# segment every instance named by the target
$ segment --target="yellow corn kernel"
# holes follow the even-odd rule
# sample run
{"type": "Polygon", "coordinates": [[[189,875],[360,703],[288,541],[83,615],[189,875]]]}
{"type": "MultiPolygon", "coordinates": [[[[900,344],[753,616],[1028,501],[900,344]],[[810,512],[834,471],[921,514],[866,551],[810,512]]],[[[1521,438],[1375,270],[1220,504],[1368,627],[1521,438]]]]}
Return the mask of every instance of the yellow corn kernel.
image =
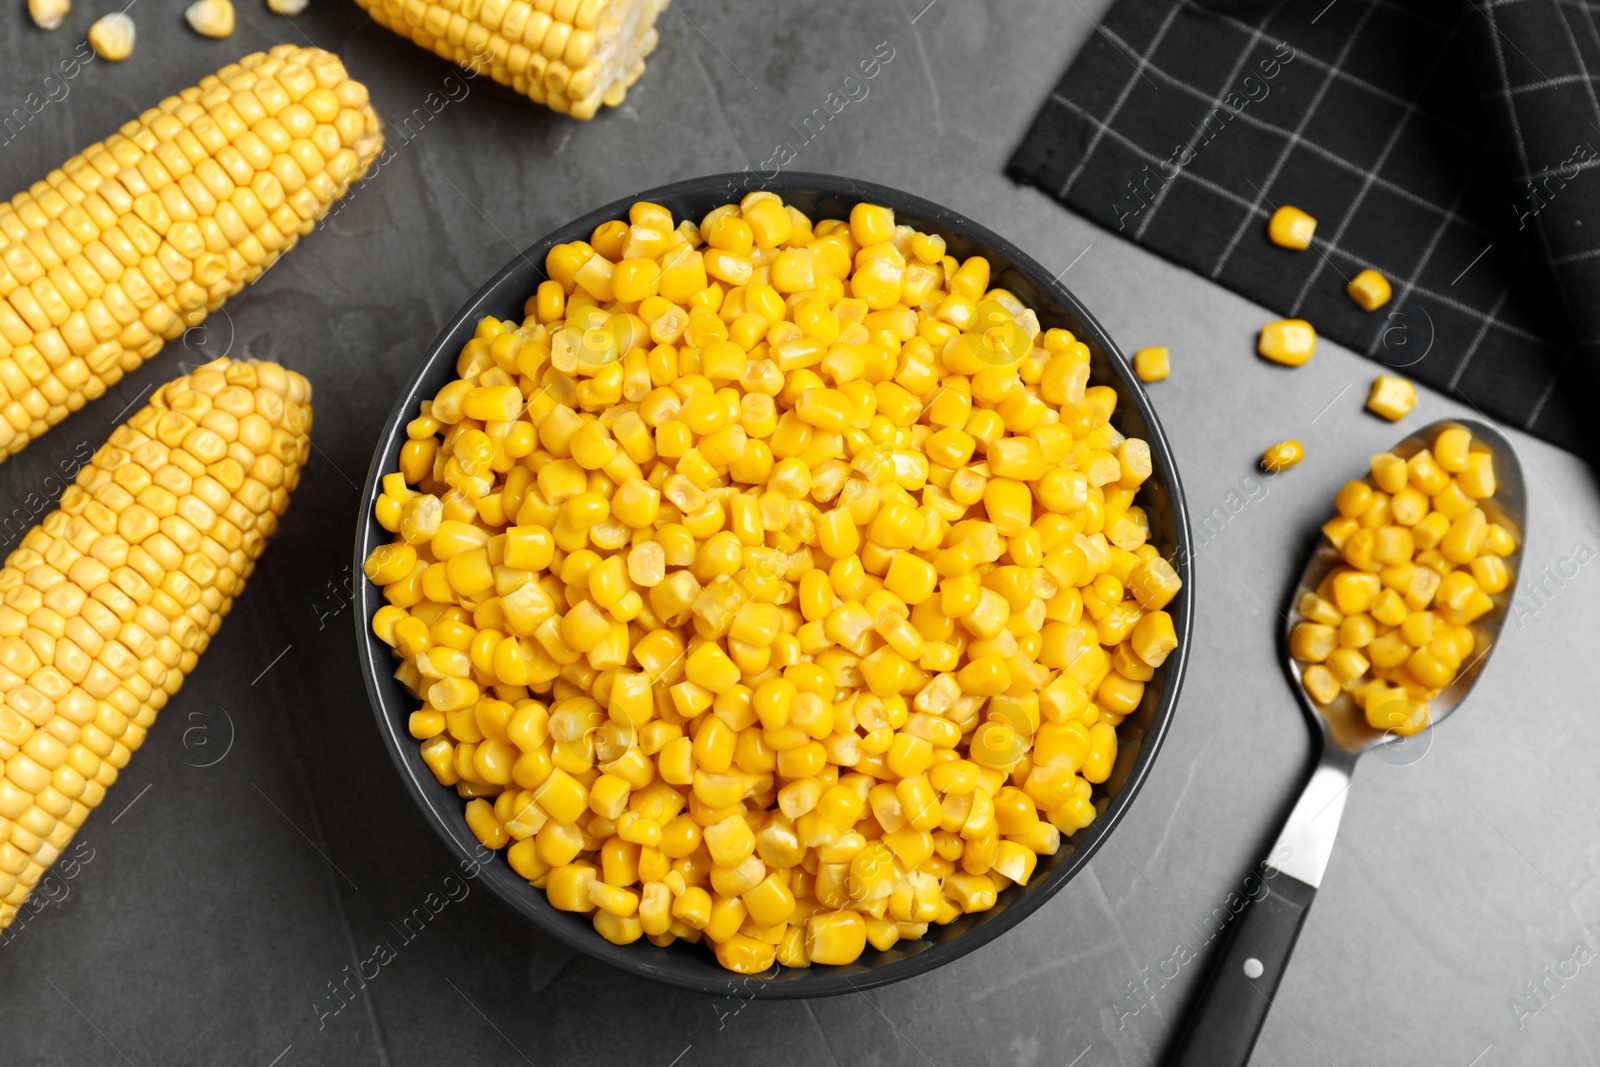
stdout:
{"type": "Polygon", "coordinates": [[[1316,333],[1311,324],[1305,320],[1294,319],[1272,322],[1263,327],[1258,338],[1258,353],[1269,360],[1288,366],[1301,366],[1313,356],[1316,345],[1316,333]]]}
{"type": "Polygon", "coordinates": [[[185,19],[194,31],[204,36],[214,38],[225,38],[233,33],[236,21],[233,6],[230,0],[197,0],[185,10],[185,19]]]}
{"type": "Polygon", "coordinates": [[[594,913],[593,924],[595,930],[609,942],[619,945],[631,944],[643,935],[642,925],[636,916],[621,917],[604,910],[599,910],[594,913]]]}
{"type": "Polygon", "coordinates": [[[1433,640],[1434,614],[1430,611],[1417,611],[1410,614],[1401,626],[1400,635],[1404,642],[1414,647],[1425,647],[1433,640]]]}
{"type": "Polygon", "coordinates": [[[1181,589],[1182,583],[1175,570],[1165,559],[1159,556],[1153,556],[1142,558],[1131,568],[1126,590],[1132,593],[1142,607],[1149,611],[1161,610],[1166,607],[1181,589]]]}
{"type": "Polygon", "coordinates": [[[908,605],[915,605],[927,600],[933,595],[937,581],[937,574],[933,565],[913,554],[908,552],[894,556],[885,579],[885,585],[908,605]]]}
{"type": "Polygon", "coordinates": [[[781,203],[774,198],[757,200],[743,209],[743,218],[750,226],[755,244],[761,248],[773,248],[789,240],[794,231],[794,223],[781,203]]]}
{"type": "Polygon", "coordinates": [[[942,804],[925,774],[902,779],[895,785],[896,794],[908,824],[920,830],[930,831],[939,825],[942,815],[942,804]]]}
{"type": "Polygon", "coordinates": [[[87,35],[88,41],[97,55],[109,61],[119,62],[129,57],[133,51],[136,36],[135,23],[124,11],[102,16],[91,25],[87,35]]]}
{"type": "Polygon", "coordinates": [[[735,936],[748,915],[748,908],[739,896],[728,897],[714,895],[710,913],[710,917],[704,928],[706,936],[714,942],[724,942],[735,936]]]}
{"type": "Polygon", "coordinates": [[[1011,672],[1007,661],[998,655],[991,654],[974,659],[958,673],[958,681],[964,692],[984,696],[993,696],[1005,692],[1011,685],[1011,672]]]}
{"type": "Polygon", "coordinates": [[[1375,621],[1386,626],[1398,626],[1405,622],[1408,615],[1408,609],[1402,597],[1393,589],[1384,588],[1374,598],[1370,604],[1368,610],[1375,621]]]}
{"type": "Polygon", "coordinates": [[[1372,554],[1375,561],[1381,564],[1399,564],[1410,560],[1415,550],[1412,532],[1406,526],[1390,526],[1379,527],[1374,533],[1372,554]]]}
{"type": "Polygon", "coordinates": [[[368,557],[364,565],[364,572],[369,581],[379,585],[389,585],[412,573],[418,559],[416,550],[412,545],[404,543],[379,545],[368,557]]]}
{"type": "Polygon", "coordinates": [[[1442,621],[1454,625],[1465,625],[1471,623],[1493,608],[1493,600],[1480,588],[1469,570],[1455,570],[1441,579],[1435,601],[1436,609],[1442,621]]]}
{"type": "Polygon", "coordinates": [[[1341,681],[1330,668],[1322,664],[1315,664],[1306,668],[1302,676],[1302,683],[1307,693],[1319,704],[1330,704],[1339,694],[1342,688],[1341,681]]]}
{"type": "Polygon", "coordinates": [[[1350,518],[1358,518],[1369,508],[1373,498],[1371,487],[1364,482],[1352,480],[1346,483],[1335,497],[1335,505],[1341,515],[1350,518]]]}
{"type": "Polygon", "coordinates": [[[1291,629],[1290,642],[1290,651],[1294,658],[1314,663],[1322,663],[1337,645],[1337,632],[1331,627],[1316,623],[1302,622],[1297,624],[1291,629]]]}
{"type": "Polygon", "coordinates": [[[45,30],[56,30],[65,19],[70,10],[70,0],[29,0],[29,13],[36,25],[45,30]]]}
{"type": "Polygon", "coordinates": [[[466,417],[483,421],[509,421],[515,419],[522,409],[522,397],[519,389],[514,385],[476,387],[468,392],[463,401],[463,410],[466,417]]]}
{"type": "Polygon", "coordinates": [[[638,914],[642,930],[646,936],[658,936],[666,933],[673,922],[672,909],[675,899],[667,884],[662,881],[648,881],[643,884],[638,910],[638,914]]]}
{"type": "Polygon", "coordinates": [[[691,681],[703,686],[714,693],[723,691],[737,683],[740,676],[739,669],[715,643],[706,642],[690,654],[685,664],[685,675],[691,681]]]}
{"type": "Polygon", "coordinates": [[[1135,626],[1129,639],[1134,652],[1144,664],[1152,668],[1160,667],[1171,652],[1176,649],[1178,643],[1172,618],[1166,611],[1157,610],[1144,615],[1135,626]]]}
{"type": "Polygon", "coordinates": [[[703,930],[711,920],[713,908],[712,896],[703,888],[691,885],[678,895],[672,906],[671,913],[675,920],[694,930],[703,930]]]}
{"type": "Polygon", "coordinates": [[[1416,548],[1424,551],[1436,548],[1451,528],[1451,520],[1441,512],[1434,511],[1428,514],[1413,527],[1413,537],[1416,548]]]}
{"type": "Polygon", "coordinates": [[[597,814],[614,821],[620,817],[626,809],[630,791],[629,783],[625,780],[605,773],[590,786],[588,801],[589,808],[597,814]]]}
{"type": "Polygon", "coordinates": [[[1033,517],[1031,492],[1025,483],[999,478],[990,478],[984,490],[983,503],[988,519],[1000,535],[1006,537],[1020,535],[1030,526],[1033,517]]]}
{"type": "Polygon", "coordinates": [[[1390,283],[1382,274],[1370,267],[1359,272],[1347,285],[1347,292],[1359,307],[1368,312],[1373,311],[1387,303],[1392,295],[1390,283]]]}
{"type": "Polygon", "coordinates": [[[1268,236],[1272,243],[1288,249],[1306,250],[1311,244],[1317,223],[1316,219],[1300,209],[1289,205],[1284,205],[1277,208],[1268,219],[1268,236]]]}
{"type": "Polygon", "coordinates": [[[1299,441],[1290,439],[1280,442],[1269,447],[1263,454],[1260,461],[1261,468],[1270,473],[1276,473],[1294,466],[1304,459],[1304,447],[1299,441]]]}
{"type": "Polygon", "coordinates": [[[1459,474],[1467,469],[1470,454],[1471,432],[1459,426],[1450,426],[1440,431],[1431,445],[1430,449],[1441,468],[1453,474],[1459,474]]]}
{"type": "Polygon", "coordinates": [[[1480,556],[1471,562],[1470,567],[1472,575],[1484,593],[1492,595],[1505,591],[1510,585],[1510,572],[1502,557],[1495,555],[1490,556],[1480,556]]]}
{"type": "Polygon", "coordinates": [[[1149,383],[1165,380],[1170,376],[1170,360],[1168,347],[1154,346],[1138,349],[1133,360],[1135,372],[1141,381],[1149,383]]]}
{"type": "Polygon", "coordinates": [[[543,810],[559,823],[574,824],[588,807],[588,793],[583,784],[563,770],[557,767],[535,793],[535,799],[543,810]]]}
{"type": "Polygon", "coordinates": [[[558,910],[582,913],[589,913],[597,908],[590,895],[590,889],[596,882],[596,868],[586,863],[570,863],[552,868],[547,876],[546,894],[551,906],[558,910]]]}
{"type": "Polygon", "coordinates": [[[537,832],[534,839],[536,854],[541,861],[555,868],[570,863],[583,851],[584,840],[582,833],[575,827],[551,819],[537,832]]]}
{"type": "Polygon", "coordinates": [[[615,916],[624,918],[637,914],[640,898],[638,894],[628,889],[610,885],[602,881],[590,881],[588,892],[590,903],[603,911],[615,916]]]}
{"type": "Polygon", "coordinates": [[[715,943],[715,954],[719,964],[731,972],[752,975],[761,974],[771,970],[777,954],[776,946],[736,933],[728,939],[715,943]]]}
{"type": "MultiPolygon", "coordinates": [[[[1389,511],[1394,522],[1407,527],[1414,527],[1426,517],[1429,509],[1429,499],[1408,484],[1406,487],[1393,495],[1389,501],[1389,511]]],[[[1469,499],[1462,497],[1465,502],[1461,510],[1472,505],[1469,499]]]]}
{"type": "Polygon", "coordinates": [[[1343,614],[1334,604],[1315,593],[1305,593],[1297,605],[1297,611],[1311,621],[1336,628],[1343,620],[1343,614]]]}
{"type": "Polygon", "coordinates": [[[1456,667],[1443,661],[1429,649],[1414,649],[1406,661],[1405,666],[1417,680],[1430,688],[1444,688],[1455,678],[1456,667]]]}
{"type": "Polygon", "coordinates": [[[1359,649],[1348,647],[1340,647],[1330,654],[1326,662],[1335,675],[1347,685],[1353,683],[1365,674],[1371,663],[1359,649]]]}
{"type": "Polygon", "coordinates": [[[1337,549],[1342,549],[1349,537],[1361,528],[1359,523],[1356,519],[1340,516],[1330,520],[1321,527],[1322,531],[1332,545],[1337,549]]]}
{"type": "Polygon", "coordinates": [[[1455,519],[1439,543],[1439,549],[1450,561],[1459,564],[1468,564],[1478,555],[1486,540],[1488,523],[1484,512],[1479,508],[1473,507],[1455,519]]]}
{"type": "Polygon", "coordinates": [[[1383,586],[1378,575],[1345,570],[1333,576],[1332,587],[1335,604],[1340,612],[1347,616],[1367,612],[1383,586]]]}
{"type": "Polygon", "coordinates": [[[768,875],[755,887],[741,894],[750,918],[760,926],[771,927],[787,922],[795,912],[796,900],[788,885],[776,873],[768,875]]]}
{"type": "Polygon", "coordinates": [[[713,861],[722,866],[729,867],[736,866],[753,853],[756,839],[745,821],[740,815],[732,815],[712,826],[707,827],[704,832],[704,841],[713,861]]]}
{"type": "Polygon", "coordinates": [[[1364,706],[1366,719],[1373,729],[1389,732],[1402,736],[1412,736],[1428,726],[1428,707],[1426,703],[1412,700],[1402,690],[1385,688],[1382,692],[1376,693],[1367,700],[1364,706]]]}
{"type": "Polygon", "coordinates": [[[860,956],[866,945],[866,926],[860,913],[849,909],[815,913],[805,921],[806,954],[812,963],[838,965],[852,963],[860,956]]]}
{"type": "Polygon", "coordinates": [[[1406,469],[1405,462],[1393,453],[1379,453],[1371,459],[1371,469],[1373,469],[1373,482],[1378,483],[1378,488],[1386,493],[1396,493],[1406,487],[1406,469]]]}
{"type": "Polygon", "coordinates": [[[1338,628],[1338,644],[1344,648],[1365,648],[1376,636],[1376,627],[1373,617],[1367,614],[1353,614],[1343,619],[1338,628]]]}
{"type": "Polygon", "coordinates": [[[1496,487],[1492,453],[1485,451],[1475,451],[1468,454],[1465,468],[1457,474],[1456,481],[1462,493],[1471,498],[1478,500],[1486,499],[1494,495],[1496,487]]]}
{"type": "Polygon", "coordinates": [[[1433,509],[1442,513],[1452,521],[1475,505],[1475,500],[1462,492],[1455,480],[1451,479],[1442,490],[1434,494],[1431,501],[1427,501],[1420,492],[1408,486],[1407,492],[1421,499],[1415,502],[1419,520],[1427,511],[1427,506],[1430,502],[1433,509]]]}
{"type": "Polygon", "coordinates": [[[878,244],[888,240],[895,234],[894,212],[889,208],[860,202],[853,208],[850,215],[850,235],[857,244],[863,246],[878,244]]]}
{"type": "Polygon", "coordinates": [[[1408,380],[1392,375],[1379,375],[1373,382],[1366,405],[1367,409],[1390,421],[1397,421],[1407,415],[1415,407],[1417,400],[1415,388],[1408,380]]]}

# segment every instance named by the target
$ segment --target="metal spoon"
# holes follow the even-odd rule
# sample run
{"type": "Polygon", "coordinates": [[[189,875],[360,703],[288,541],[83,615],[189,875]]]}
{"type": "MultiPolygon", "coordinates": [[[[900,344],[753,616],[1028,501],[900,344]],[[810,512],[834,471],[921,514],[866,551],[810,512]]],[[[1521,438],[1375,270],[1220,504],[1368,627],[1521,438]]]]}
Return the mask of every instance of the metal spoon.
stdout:
{"type": "Polygon", "coordinates": [[[1526,521],[1526,489],[1515,447],[1501,432],[1484,423],[1466,419],[1434,422],[1399,443],[1392,451],[1406,459],[1433,441],[1444,428],[1457,425],[1471,432],[1473,450],[1492,452],[1497,485],[1493,498],[1481,503],[1490,521],[1506,527],[1516,539],[1516,551],[1507,560],[1514,584],[1494,597],[1495,607],[1471,625],[1475,637],[1474,656],[1429,704],[1430,725],[1412,738],[1373,729],[1348,692],[1324,708],[1313,703],[1300,683],[1299,669],[1288,652],[1288,637],[1301,596],[1315,588],[1342,559],[1322,536],[1293,594],[1281,638],[1281,654],[1293,689],[1313,726],[1319,752],[1315,768],[1266,860],[1246,879],[1249,903],[1232,923],[1215,965],[1196,998],[1168,1067],[1242,1067],[1247,1064],[1327,865],[1358,757],[1374,748],[1394,753],[1426,743],[1429,730],[1443,721],[1464,700],[1482,672],[1507,615],[1516,578],[1520,576],[1526,521]]]}

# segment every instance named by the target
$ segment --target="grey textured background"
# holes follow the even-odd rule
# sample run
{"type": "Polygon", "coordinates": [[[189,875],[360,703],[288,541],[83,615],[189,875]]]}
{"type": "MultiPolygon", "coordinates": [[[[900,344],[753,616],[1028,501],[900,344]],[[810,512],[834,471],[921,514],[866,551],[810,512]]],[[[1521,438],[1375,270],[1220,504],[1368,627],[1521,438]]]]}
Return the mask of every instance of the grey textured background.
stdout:
{"type": "MultiPolygon", "coordinates": [[[[1277,610],[1300,562],[1292,556],[1340,483],[1404,432],[1361,412],[1374,365],[1327,343],[1308,366],[1289,372],[1252,355],[1263,311],[1096,228],[1000,175],[1004,160],[1105,3],[959,0],[796,4],[679,0],[662,19],[662,45],[626,106],[584,126],[545,112],[481,81],[427,122],[339,215],[215,318],[0,470],[0,512],[48,494],[60,463],[103,440],[125,404],[209,354],[272,358],[307,374],[316,386],[315,454],[279,536],[218,639],[79,838],[89,859],[55,884],[58,898],[0,947],[0,1063],[11,1064],[676,1064],[1148,1064],[1168,1040],[1205,961],[1155,979],[1180,942],[1198,949],[1205,923],[1264,850],[1306,768],[1310,739],[1274,656],[1277,610]],[[559,949],[478,891],[452,904],[337,1016],[326,988],[452,873],[451,860],[405,797],[379,744],[357,676],[344,583],[356,489],[385,414],[426,343],[481,281],[552,226],[608,200],[680,177],[757,165],[881,41],[895,57],[792,165],[859,176],[942,201],[1016,240],[1078,292],[1125,348],[1170,344],[1174,378],[1153,388],[1196,518],[1224,505],[1198,558],[1197,642],[1180,713],[1138,803],[1090,868],[1018,931],[942,970],[862,997],[744,1006],[651,986],[559,949]],[[1308,446],[1304,465],[1271,481],[1255,481],[1252,463],[1265,445],[1294,435],[1308,446]],[[1147,979],[1154,998],[1134,1014],[1126,984],[1147,979]]],[[[1256,1055],[1256,1064],[1581,1064],[1600,1046],[1600,962],[1559,984],[1545,977],[1582,942],[1600,951],[1599,804],[1592,642],[1600,627],[1600,565],[1567,563],[1565,584],[1505,639],[1476,694],[1412,766],[1364,765],[1337,852],[1256,1055]],[[1516,1018],[1507,1001],[1544,981],[1538,1013],[1516,1018]]],[[[220,43],[191,35],[174,0],[136,0],[140,47],[126,64],[91,63],[0,155],[0,190],[19,190],[157,100],[251,50],[303,38],[338,51],[393,125],[443,87],[451,68],[369,22],[348,0],[318,0],[293,23],[241,0],[237,35],[220,43]]],[[[1528,574],[1600,543],[1600,501],[1591,472],[1576,458],[1517,434],[1533,499],[1528,574]]],[[[19,104],[111,5],[82,0],[64,28],[48,36],[28,23],[21,0],[6,0],[0,19],[0,112],[19,104]]],[[[1426,393],[1410,424],[1470,411],[1426,393]]]]}

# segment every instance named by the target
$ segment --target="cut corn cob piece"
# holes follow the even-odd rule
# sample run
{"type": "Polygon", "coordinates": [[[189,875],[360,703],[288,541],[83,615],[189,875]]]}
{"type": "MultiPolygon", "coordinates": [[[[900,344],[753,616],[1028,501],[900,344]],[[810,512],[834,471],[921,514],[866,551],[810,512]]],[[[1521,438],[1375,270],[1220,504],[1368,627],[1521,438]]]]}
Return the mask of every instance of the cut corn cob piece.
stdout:
{"type": "Polygon", "coordinates": [[[243,288],[297,241],[366,169],[382,145],[381,127],[362,85],[348,78],[338,57],[318,49],[284,45],[247,57],[153,108],[0,206],[0,458],[15,452],[106,389],[243,288]]]}
{"type": "Polygon", "coordinates": [[[458,4],[434,0],[356,0],[378,23],[474,73],[486,72],[498,82],[558,112],[586,120],[593,117],[601,105],[620,106],[659,41],[654,23],[669,0],[485,0],[481,3],[458,4]]]}
{"type": "Polygon", "coordinates": [[[310,387],[304,378],[275,364],[221,359],[156,389],[146,407],[117,429],[62,495],[59,507],[28,533],[0,568],[0,921],[3,930],[123,768],[170,695],[176,692],[228,612],[287,505],[309,451],[310,387]]]}

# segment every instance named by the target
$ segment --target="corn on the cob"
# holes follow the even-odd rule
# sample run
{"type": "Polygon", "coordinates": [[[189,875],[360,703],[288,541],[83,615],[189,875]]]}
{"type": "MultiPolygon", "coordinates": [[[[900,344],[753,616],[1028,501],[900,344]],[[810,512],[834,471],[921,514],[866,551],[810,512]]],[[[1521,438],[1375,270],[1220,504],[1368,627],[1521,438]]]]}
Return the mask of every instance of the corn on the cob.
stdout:
{"type": "Polygon", "coordinates": [[[0,460],[18,450],[121,378],[254,279],[315,224],[380,150],[382,133],[363,86],[349,78],[337,57],[321,50],[283,45],[248,57],[166,100],[0,207],[0,460]]]}
{"type": "Polygon", "coordinates": [[[117,430],[62,495],[58,508],[28,533],[0,570],[0,924],[3,930],[128,761],[169,696],[176,692],[222,621],[286,508],[309,450],[310,386],[303,377],[272,363],[219,360],[156,389],[147,406],[117,430]]]}
{"type": "Polygon", "coordinates": [[[600,105],[618,106],[642,72],[659,39],[654,22],[669,0],[426,0],[356,0],[379,23],[450,61],[479,73],[486,70],[494,80],[558,112],[586,120],[593,117],[600,105]]]}

